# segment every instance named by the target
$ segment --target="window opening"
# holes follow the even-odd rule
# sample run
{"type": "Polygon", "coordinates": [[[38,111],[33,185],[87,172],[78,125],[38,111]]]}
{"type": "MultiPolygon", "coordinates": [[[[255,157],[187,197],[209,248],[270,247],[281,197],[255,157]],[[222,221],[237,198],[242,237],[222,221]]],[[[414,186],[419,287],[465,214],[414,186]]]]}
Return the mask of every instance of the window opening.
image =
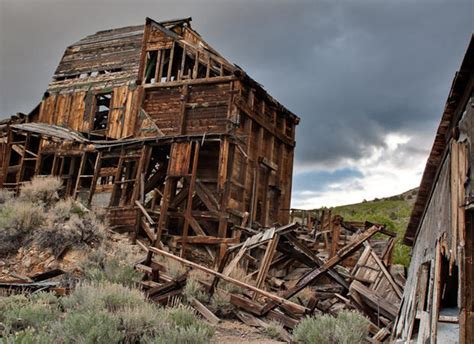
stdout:
{"type": "Polygon", "coordinates": [[[104,94],[99,94],[95,96],[96,104],[94,118],[93,127],[93,131],[99,131],[106,130],[108,125],[108,120],[110,111],[110,107],[112,95],[112,93],[106,93],[104,94]]]}

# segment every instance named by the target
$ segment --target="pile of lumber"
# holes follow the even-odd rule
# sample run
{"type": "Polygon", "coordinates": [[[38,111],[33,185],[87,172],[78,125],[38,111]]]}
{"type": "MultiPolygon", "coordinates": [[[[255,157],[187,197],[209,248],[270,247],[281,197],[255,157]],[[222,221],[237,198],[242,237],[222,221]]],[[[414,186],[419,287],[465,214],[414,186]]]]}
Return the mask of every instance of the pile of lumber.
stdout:
{"type": "MultiPolygon", "coordinates": [[[[370,342],[382,342],[389,337],[393,322],[396,317],[405,281],[403,267],[391,266],[391,256],[396,235],[380,224],[347,222],[341,217],[323,213],[320,217],[307,221],[306,225],[295,222],[291,224],[269,228],[253,228],[239,227],[239,242],[227,245],[217,261],[207,263],[196,259],[196,250],[185,255],[176,242],[170,246],[162,242],[146,243],[136,240],[147,253],[147,257],[135,267],[144,273],[142,285],[150,299],[158,303],[165,304],[182,295],[191,269],[201,271],[212,279],[199,281],[210,299],[214,293],[227,297],[235,308],[234,315],[243,322],[253,326],[266,327],[270,321],[279,321],[290,333],[302,318],[309,315],[325,313],[335,315],[343,309],[356,309],[370,319],[370,342]],[[186,268],[185,272],[173,278],[168,274],[163,258],[177,262],[186,268]],[[240,292],[229,292],[219,287],[223,282],[235,285],[240,292]],[[237,269],[245,271],[245,278],[233,278],[233,272],[237,269]]],[[[200,314],[213,324],[221,321],[204,302],[194,299],[190,302],[200,314]]]]}

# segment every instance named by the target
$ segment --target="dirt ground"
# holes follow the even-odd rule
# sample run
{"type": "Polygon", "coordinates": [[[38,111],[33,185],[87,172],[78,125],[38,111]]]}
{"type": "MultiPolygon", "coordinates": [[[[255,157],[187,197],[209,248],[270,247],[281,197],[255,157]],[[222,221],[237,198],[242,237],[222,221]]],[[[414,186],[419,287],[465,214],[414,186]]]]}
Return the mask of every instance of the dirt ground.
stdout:
{"type": "Polygon", "coordinates": [[[217,326],[215,334],[213,338],[212,343],[224,343],[228,344],[235,343],[267,344],[285,343],[285,342],[273,339],[264,333],[260,329],[253,327],[249,326],[238,321],[234,321],[224,320],[217,326]]]}

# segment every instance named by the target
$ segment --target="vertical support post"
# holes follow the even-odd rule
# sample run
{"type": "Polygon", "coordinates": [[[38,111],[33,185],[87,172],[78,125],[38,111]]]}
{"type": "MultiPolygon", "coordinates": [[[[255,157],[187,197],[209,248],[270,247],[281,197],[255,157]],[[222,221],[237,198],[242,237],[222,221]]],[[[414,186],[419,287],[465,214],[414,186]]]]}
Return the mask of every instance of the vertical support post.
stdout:
{"type": "Polygon", "coordinates": [[[88,205],[90,205],[91,204],[93,195],[95,191],[100,169],[101,168],[102,152],[98,152],[96,158],[96,162],[95,160],[93,175],[89,192],[88,201],[88,205]]]}
{"type": "Polygon", "coordinates": [[[194,194],[197,175],[197,170],[199,159],[200,144],[197,140],[194,143],[194,154],[192,166],[191,178],[189,186],[188,194],[185,212],[185,219],[183,229],[182,238],[181,257],[185,257],[186,243],[188,235],[189,225],[190,219],[192,215],[192,202],[194,194]]]}
{"type": "Polygon", "coordinates": [[[337,218],[338,217],[334,217],[331,222],[332,222],[331,244],[331,248],[330,257],[331,258],[335,256],[338,250],[338,246],[340,237],[340,231],[341,227],[340,222],[337,218]]]}
{"type": "Polygon", "coordinates": [[[441,294],[441,271],[442,265],[441,258],[441,243],[439,240],[436,245],[435,262],[434,271],[435,269],[434,280],[434,285],[432,299],[431,318],[430,343],[436,343],[437,331],[438,320],[439,314],[439,309],[441,294]]]}
{"type": "Polygon", "coordinates": [[[155,68],[155,74],[154,79],[155,77],[155,83],[157,83],[161,82],[162,66],[162,50],[158,50],[157,53],[156,63],[155,68]]]}
{"type": "Polygon", "coordinates": [[[185,126],[186,112],[186,105],[188,97],[188,91],[189,93],[188,85],[184,85],[182,86],[181,95],[181,105],[180,112],[179,125],[179,129],[180,135],[181,135],[185,134],[186,130],[185,126]]]}
{"type": "Polygon", "coordinates": [[[173,42],[172,48],[171,48],[169,60],[167,73],[166,80],[167,82],[171,81],[171,75],[173,62],[175,46],[175,42],[173,42]]]}
{"type": "Polygon", "coordinates": [[[186,56],[186,45],[183,46],[182,57],[181,64],[178,76],[178,80],[182,80],[184,73],[185,64],[186,56]]]}

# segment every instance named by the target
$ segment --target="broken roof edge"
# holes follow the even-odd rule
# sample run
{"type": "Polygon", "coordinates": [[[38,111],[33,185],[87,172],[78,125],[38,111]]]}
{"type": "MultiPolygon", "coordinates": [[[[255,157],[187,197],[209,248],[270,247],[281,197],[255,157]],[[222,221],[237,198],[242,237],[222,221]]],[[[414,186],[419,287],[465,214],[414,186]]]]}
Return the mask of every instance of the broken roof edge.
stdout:
{"type": "Polygon", "coordinates": [[[459,121],[459,116],[456,116],[465,104],[461,102],[464,91],[473,78],[474,73],[474,35],[471,35],[471,39],[459,69],[456,73],[452,83],[451,87],[436,134],[423,174],[416,200],[414,204],[403,240],[404,244],[411,246],[415,243],[418,233],[434,191],[444,161],[447,153],[448,145],[449,141],[452,136],[451,130],[455,121],[459,121]]]}

